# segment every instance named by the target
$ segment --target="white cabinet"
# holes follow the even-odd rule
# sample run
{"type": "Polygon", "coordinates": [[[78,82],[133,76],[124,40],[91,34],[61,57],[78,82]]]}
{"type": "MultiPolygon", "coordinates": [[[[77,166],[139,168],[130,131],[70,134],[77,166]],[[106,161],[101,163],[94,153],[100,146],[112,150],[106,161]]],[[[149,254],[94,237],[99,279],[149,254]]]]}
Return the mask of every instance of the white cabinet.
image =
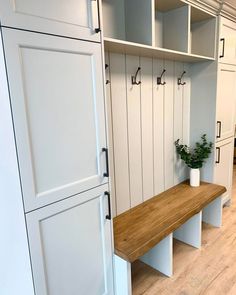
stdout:
{"type": "Polygon", "coordinates": [[[11,27],[58,35],[65,36],[94,41],[100,41],[100,32],[96,33],[96,28],[99,28],[99,20],[98,11],[99,0],[62,0],[58,1],[54,0],[17,0],[13,1],[9,0],[0,0],[0,13],[1,25],[11,27]]]}
{"type": "Polygon", "coordinates": [[[104,194],[108,187],[106,184],[95,189],[26,214],[34,281],[35,287],[36,295],[96,295],[109,295],[113,294],[112,276],[112,252],[111,231],[111,221],[106,218],[108,214],[107,201],[108,196],[104,194]]]}
{"type": "Polygon", "coordinates": [[[233,22],[222,17],[220,17],[220,33],[219,46],[218,61],[221,63],[233,64],[236,65],[236,23],[233,22]]]}
{"type": "Polygon", "coordinates": [[[103,81],[102,72],[101,49],[100,44],[16,30],[3,27],[3,37],[9,83],[19,162],[25,208],[27,212],[108,182],[106,175],[106,154],[103,150],[106,146],[103,81]]]}
{"type": "Polygon", "coordinates": [[[223,201],[224,203],[230,199],[231,197],[232,182],[233,160],[233,150],[234,138],[229,138],[229,139],[222,141],[221,142],[216,144],[215,159],[214,180],[215,183],[226,186],[227,191],[223,197],[223,201]]]}
{"type": "Polygon", "coordinates": [[[236,67],[231,65],[219,64],[218,69],[217,97],[216,116],[217,123],[216,132],[216,137],[217,141],[219,141],[230,137],[234,135],[235,110],[236,100],[236,67]]]}

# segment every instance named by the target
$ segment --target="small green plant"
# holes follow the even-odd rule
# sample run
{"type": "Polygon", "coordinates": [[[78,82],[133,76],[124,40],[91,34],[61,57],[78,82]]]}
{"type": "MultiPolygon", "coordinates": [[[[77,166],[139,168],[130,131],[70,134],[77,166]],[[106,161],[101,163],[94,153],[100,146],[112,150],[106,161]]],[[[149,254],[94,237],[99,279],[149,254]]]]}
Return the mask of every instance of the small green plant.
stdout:
{"type": "Polygon", "coordinates": [[[196,169],[202,167],[205,161],[209,156],[211,152],[213,146],[213,142],[207,142],[206,135],[205,133],[201,138],[201,142],[196,142],[195,147],[195,148],[191,150],[187,145],[178,144],[180,139],[179,139],[175,142],[176,150],[179,155],[180,155],[181,159],[185,162],[188,167],[196,169]]]}

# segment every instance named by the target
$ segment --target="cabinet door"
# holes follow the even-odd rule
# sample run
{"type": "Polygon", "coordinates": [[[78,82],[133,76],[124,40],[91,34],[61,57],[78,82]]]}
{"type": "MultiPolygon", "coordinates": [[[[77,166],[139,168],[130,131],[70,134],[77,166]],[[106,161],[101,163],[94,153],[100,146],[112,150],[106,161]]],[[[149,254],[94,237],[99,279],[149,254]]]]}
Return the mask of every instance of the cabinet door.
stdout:
{"type": "Polygon", "coordinates": [[[107,196],[103,194],[108,185],[100,186],[100,187],[29,213],[26,216],[32,265],[36,295],[106,295],[113,295],[112,260],[111,221],[106,219],[107,211],[107,196]]]}
{"type": "Polygon", "coordinates": [[[217,102],[216,125],[217,123],[216,130],[216,137],[217,141],[228,138],[234,135],[235,123],[235,119],[236,97],[236,67],[234,66],[219,64],[218,73],[218,77],[217,102]]]}
{"type": "Polygon", "coordinates": [[[219,51],[219,62],[224,63],[226,63],[236,65],[236,24],[233,22],[222,17],[220,19],[220,30],[219,51]]]}
{"type": "Polygon", "coordinates": [[[98,0],[62,0],[58,1],[54,0],[8,0],[0,0],[0,13],[1,25],[11,27],[53,34],[63,36],[65,36],[94,41],[100,41],[100,33],[95,33],[95,28],[97,28],[99,23],[98,16],[98,0]]]}
{"type": "Polygon", "coordinates": [[[106,146],[103,84],[101,54],[100,44],[46,35],[3,28],[3,35],[14,123],[25,207],[26,212],[76,194],[107,182],[107,178],[103,175],[106,170],[105,155],[101,148],[106,146]]]}
{"type": "Polygon", "coordinates": [[[227,191],[224,195],[223,200],[224,203],[230,199],[231,197],[232,182],[233,162],[233,154],[234,138],[231,138],[220,142],[216,144],[215,159],[214,180],[214,182],[218,184],[223,185],[226,187],[227,191]]]}

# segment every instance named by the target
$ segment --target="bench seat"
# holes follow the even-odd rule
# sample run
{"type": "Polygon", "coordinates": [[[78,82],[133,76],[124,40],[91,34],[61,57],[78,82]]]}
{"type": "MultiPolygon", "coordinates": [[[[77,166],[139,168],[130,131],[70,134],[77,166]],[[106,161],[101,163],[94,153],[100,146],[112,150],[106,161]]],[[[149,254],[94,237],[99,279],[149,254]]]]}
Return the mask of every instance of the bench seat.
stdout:
{"type": "Polygon", "coordinates": [[[226,191],[225,187],[219,185],[203,182],[202,181],[200,187],[191,187],[188,181],[185,181],[152,198],[114,218],[114,228],[115,254],[129,262],[133,262],[150,250],[163,239],[172,233],[188,220],[221,195],[226,191]]]}

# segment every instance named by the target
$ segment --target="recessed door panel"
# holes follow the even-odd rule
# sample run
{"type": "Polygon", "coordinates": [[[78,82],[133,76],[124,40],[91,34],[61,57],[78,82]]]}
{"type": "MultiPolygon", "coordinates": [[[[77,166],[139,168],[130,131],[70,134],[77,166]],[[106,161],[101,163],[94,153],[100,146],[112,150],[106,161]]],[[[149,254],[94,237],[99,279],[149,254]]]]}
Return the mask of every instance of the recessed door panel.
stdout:
{"type": "Polygon", "coordinates": [[[0,4],[1,8],[0,13],[1,24],[6,26],[47,33],[95,41],[100,41],[100,32],[99,34],[95,32],[95,28],[98,27],[98,4],[97,0],[59,0],[61,1],[53,0],[39,0],[41,1],[33,0],[0,0],[0,4]]]}
{"type": "Polygon", "coordinates": [[[108,181],[103,176],[105,169],[105,156],[102,152],[102,148],[106,146],[105,135],[104,104],[100,45],[84,42],[7,29],[4,29],[4,37],[11,98],[13,109],[13,120],[14,120],[25,204],[26,210],[28,211],[94,187],[108,181]]]}
{"type": "Polygon", "coordinates": [[[112,271],[112,259],[111,240],[110,221],[105,218],[107,213],[106,204],[107,201],[103,191],[107,189],[107,186],[103,186],[82,194],[45,207],[30,213],[26,214],[32,263],[33,273],[36,295],[78,295],[109,295],[113,294],[112,271]]]}
{"type": "Polygon", "coordinates": [[[216,136],[218,141],[228,138],[234,135],[235,123],[235,117],[236,95],[236,67],[228,65],[220,64],[218,71],[218,78],[217,101],[217,116],[216,114],[217,122],[217,132],[216,136]]]}

